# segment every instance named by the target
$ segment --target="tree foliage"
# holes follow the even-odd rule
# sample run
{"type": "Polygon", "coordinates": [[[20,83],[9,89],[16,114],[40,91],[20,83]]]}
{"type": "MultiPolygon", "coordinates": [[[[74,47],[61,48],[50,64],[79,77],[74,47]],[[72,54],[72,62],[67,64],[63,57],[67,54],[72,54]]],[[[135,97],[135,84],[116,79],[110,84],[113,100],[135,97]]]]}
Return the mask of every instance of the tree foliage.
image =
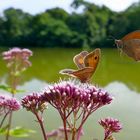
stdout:
{"type": "Polygon", "coordinates": [[[139,16],[140,10],[140,3],[136,3],[132,5],[127,9],[125,11],[116,13],[104,6],[100,7],[96,5],[86,2],[83,0],[76,0],[71,4],[76,8],[82,5],[84,9],[82,13],[78,13],[74,12],[72,13],[68,13],[64,10],[60,8],[55,8],[47,10],[44,12],[36,15],[32,15],[28,14],[19,9],[10,8],[4,11],[3,16],[0,17],[0,45],[9,46],[18,46],[39,47],[37,46],[44,47],[83,47],[86,41],[86,46],[92,47],[96,46],[97,47],[113,47],[112,42],[108,41],[109,36],[111,35],[118,39],[122,37],[126,34],[132,31],[140,28],[140,20],[139,16]]]}

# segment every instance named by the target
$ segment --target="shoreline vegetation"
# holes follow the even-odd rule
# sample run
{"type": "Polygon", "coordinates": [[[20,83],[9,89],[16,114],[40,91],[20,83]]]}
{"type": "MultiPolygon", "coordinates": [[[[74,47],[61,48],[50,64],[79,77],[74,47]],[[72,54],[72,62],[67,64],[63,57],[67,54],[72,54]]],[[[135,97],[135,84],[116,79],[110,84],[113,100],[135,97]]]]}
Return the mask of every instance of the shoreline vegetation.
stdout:
{"type": "Polygon", "coordinates": [[[112,36],[117,39],[119,39],[126,34],[132,31],[139,29],[140,17],[139,19],[140,7],[140,2],[132,5],[123,12],[113,12],[108,8],[104,6],[100,7],[94,4],[82,1],[81,3],[79,2],[78,4],[73,2],[73,7],[77,8],[82,5],[85,7],[82,13],[68,13],[64,10],[60,8],[56,8],[50,9],[36,15],[32,15],[23,11],[19,9],[10,8],[5,10],[0,18],[0,46],[6,46],[10,47],[15,46],[26,47],[30,46],[31,47],[35,47],[39,46],[43,48],[47,47],[52,48],[57,46],[65,48],[93,48],[94,46],[102,48],[114,48],[114,40],[109,36],[112,36]]]}

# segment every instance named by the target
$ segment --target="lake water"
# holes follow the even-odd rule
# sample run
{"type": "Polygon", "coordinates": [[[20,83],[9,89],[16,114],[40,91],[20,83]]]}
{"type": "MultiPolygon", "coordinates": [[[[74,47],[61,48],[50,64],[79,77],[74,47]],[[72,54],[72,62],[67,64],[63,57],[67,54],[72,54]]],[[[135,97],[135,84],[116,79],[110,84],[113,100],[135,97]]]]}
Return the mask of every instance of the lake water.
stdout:
{"type": "MultiPolygon", "coordinates": [[[[140,129],[140,118],[139,120],[140,112],[140,67],[140,63],[136,62],[129,58],[124,55],[120,55],[116,49],[102,49],[102,56],[98,67],[95,73],[92,78],[92,82],[97,85],[104,88],[114,96],[115,100],[111,104],[100,109],[95,112],[88,120],[84,128],[85,134],[81,140],[91,140],[96,137],[99,140],[103,140],[103,129],[99,126],[97,121],[101,118],[108,117],[108,116],[112,117],[117,118],[123,123],[123,130],[118,134],[114,134],[117,140],[139,140],[140,138],[139,127],[140,129]]],[[[69,68],[77,69],[72,60],[73,56],[81,51],[80,49],[56,49],[58,48],[50,49],[41,49],[35,48],[37,49],[33,49],[34,54],[31,59],[32,63],[32,67],[29,68],[23,75],[21,81],[22,83],[20,87],[22,89],[24,89],[28,92],[24,94],[18,94],[17,96],[19,99],[26,94],[30,93],[34,91],[40,91],[48,83],[58,81],[60,77],[65,78],[59,74],[60,69],[69,68]]],[[[31,136],[27,138],[17,138],[19,139],[14,138],[13,140],[43,140],[42,135],[40,135],[40,131],[33,115],[29,112],[25,112],[25,110],[21,110],[20,112],[15,113],[14,120],[13,119],[14,124],[17,124],[25,127],[34,129],[37,131],[35,134],[31,134],[31,136]]],[[[59,116],[54,109],[51,108],[46,111],[47,124],[46,129],[51,130],[57,127],[61,124],[59,116]]],[[[0,70],[1,79],[1,83],[5,82],[6,74],[7,70],[2,60],[0,60],[1,69],[0,70]]]]}

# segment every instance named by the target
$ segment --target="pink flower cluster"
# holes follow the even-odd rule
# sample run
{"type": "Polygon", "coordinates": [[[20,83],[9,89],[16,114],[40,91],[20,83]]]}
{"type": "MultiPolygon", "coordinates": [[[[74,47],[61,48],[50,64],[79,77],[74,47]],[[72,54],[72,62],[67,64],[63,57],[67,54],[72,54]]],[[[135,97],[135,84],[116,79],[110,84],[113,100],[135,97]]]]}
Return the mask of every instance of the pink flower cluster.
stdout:
{"type": "Polygon", "coordinates": [[[37,113],[38,111],[43,112],[44,110],[45,108],[46,110],[47,104],[47,103],[42,102],[41,97],[41,95],[37,93],[33,93],[33,94],[25,96],[22,100],[22,105],[25,109],[26,108],[27,111],[30,111],[34,113],[37,113]]]}
{"type": "Polygon", "coordinates": [[[105,91],[92,85],[87,84],[79,83],[78,82],[69,80],[70,81],[62,81],[58,83],[51,86],[48,86],[44,91],[42,95],[42,100],[48,102],[57,109],[66,109],[66,110],[71,108],[73,111],[78,109],[80,108],[84,110],[85,111],[92,112],[99,108],[100,107],[107,104],[110,104],[113,98],[105,91]]]}
{"type": "MultiPolygon", "coordinates": [[[[83,125],[89,116],[95,111],[101,107],[105,105],[110,104],[113,99],[108,93],[102,89],[86,83],[82,83],[74,80],[70,80],[66,81],[61,81],[57,83],[50,85],[47,86],[44,91],[41,92],[41,94],[34,93],[30,95],[25,96],[22,100],[22,106],[33,113],[39,118],[41,117],[41,119],[37,119],[42,121],[42,116],[38,117],[39,116],[38,112],[43,112],[45,103],[50,103],[59,113],[61,117],[63,124],[63,132],[65,139],[68,139],[70,131],[73,138],[77,137],[77,140],[79,140],[82,132],[82,129],[83,125]]],[[[52,131],[54,132],[48,134],[48,137],[58,137],[62,129],[59,129],[59,131],[52,131]]]]}
{"type": "MultiPolygon", "coordinates": [[[[32,51],[31,51],[28,49],[21,49],[16,47],[14,48],[13,48],[8,51],[3,52],[3,58],[7,63],[7,67],[12,69],[12,68],[18,73],[24,71],[27,67],[31,66],[31,62],[28,60],[31,55],[32,57],[32,51]]],[[[15,72],[13,71],[10,73],[15,74],[15,72]]]]}
{"type": "Polygon", "coordinates": [[[122,129],[122,125],[120,124],[119,120],[111,118],[104,118],[106,119],[101,119],[99,122],[100,125],[104,128],[105,132],[105,140],[108,140],[111,136],[112,138],[112,133],[116,133],[120,131],[122,129]]]}
{"type": "Polygon", "coordinates": [[[15,98],[11,97],[4,96],[0,96],[0,115],[8,113],[12,111],[16,111],[20,109],[20,104],[15,98]]]}

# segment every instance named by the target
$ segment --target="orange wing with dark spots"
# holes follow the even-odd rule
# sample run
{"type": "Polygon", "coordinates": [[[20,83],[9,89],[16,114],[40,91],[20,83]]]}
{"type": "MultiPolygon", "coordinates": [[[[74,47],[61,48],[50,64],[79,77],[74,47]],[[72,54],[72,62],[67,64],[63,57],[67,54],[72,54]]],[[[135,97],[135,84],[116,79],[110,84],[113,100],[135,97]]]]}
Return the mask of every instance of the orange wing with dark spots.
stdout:
{"type": "Polygon", "coordinates": [[[64,69],[60,71],[61,74],[65,74],[70,76],[78,78],[81,82],[86,82],[90,81],[91,78],[95,71],[100,59],[100,49],[96,49],[92,52],[90,53],[83,51],[85,52],[82,52],[74,57],[74,61],[78,67],[79,68],[78,70],[68,69],[64,69]]]}

